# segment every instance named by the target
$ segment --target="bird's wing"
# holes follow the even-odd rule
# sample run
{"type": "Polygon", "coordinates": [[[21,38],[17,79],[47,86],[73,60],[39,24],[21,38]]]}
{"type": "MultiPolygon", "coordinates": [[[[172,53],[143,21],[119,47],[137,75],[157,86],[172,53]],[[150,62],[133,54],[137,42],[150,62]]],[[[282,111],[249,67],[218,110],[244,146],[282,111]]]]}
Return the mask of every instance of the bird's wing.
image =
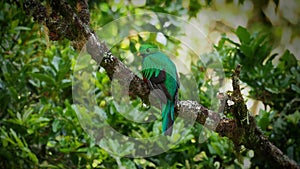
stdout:
{"type": "MultiPolygon", "coordinates": [[[[174,100],[173,96],[174,97],[179,87],[178,78],[176,71],[176,68],[173,62],[164,54],[160,52],[157,52],[157,53],[147,56],[143,59],[143,68],[142,72],[143,76],[151,82],[151,84],[148,83],[150,87],[154,89],[158,89],[162,91],[164,95],[164,98],[166,98],[170,100],[174,100]]],[[[160,93],[160,98],[162,98],[160,93]]]]}
{"type": "Polygon", "coordinates": [[[143,70],[143,75],[149,75],[144,77],[147,79],[148,84],[154,93],[156,97],[158,97],[162,103],[166,103],[168,98],[169,99],[172,100],[172,98],[166,87],[164,83],[166,79],[166,72],[164,71],[163,70],[158,73],[156,77],[155,74],[157,73],[152,73],[156,71],[154,70],[143,70]],[[151,73],[147,73],[148,71],[153,72],[151,73]],[[152,76],[149,76],[150,75],[152,76]]]}

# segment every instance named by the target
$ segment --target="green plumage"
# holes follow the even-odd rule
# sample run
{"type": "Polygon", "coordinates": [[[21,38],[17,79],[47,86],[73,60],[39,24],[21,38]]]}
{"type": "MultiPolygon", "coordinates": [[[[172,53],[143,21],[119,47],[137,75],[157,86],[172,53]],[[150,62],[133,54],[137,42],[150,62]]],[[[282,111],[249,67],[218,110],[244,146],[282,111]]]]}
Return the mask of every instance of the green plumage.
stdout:
{"type": "Polygon", "coordinates": [[[156,96],[160,99],[162,110],[162,128],[165,135],[172,135],[172,127],[174,120],[174,111],[175,105],[177,101],[177,96],[179,84],[176,67],[174,63],[163,53],[159,51],[158,47],[152,44],[143,44],[140,48],[140,53],[143,57],[142,69],[142,73],[145,81],[149,83],[150,87],[153,89],[160,89],[156,91],[156,96]]]}

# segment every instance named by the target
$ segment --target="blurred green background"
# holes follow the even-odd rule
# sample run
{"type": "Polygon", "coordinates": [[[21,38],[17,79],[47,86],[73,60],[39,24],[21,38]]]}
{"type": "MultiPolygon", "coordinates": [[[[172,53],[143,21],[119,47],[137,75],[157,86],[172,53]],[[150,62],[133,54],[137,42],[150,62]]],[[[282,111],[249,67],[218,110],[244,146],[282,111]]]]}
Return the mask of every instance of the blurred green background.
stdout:
{"type": "MultiPolygon", "coordinates": [[[[71,79],[78,54],[72,47],[68,40],[62,40],[58,42],[50,41],[47,35],[47,28],[34,22],[22,9],[13,4],[0,1],[0,22],[1,26],[0,55],[0,168],[158,168],[267,168],[271,165],[252,150],[249,150],[242,146],[238,152],[229,139],[220,137],[216,132],[209,132],[210,136],[206,142],[200,142],[199,137],[202,128],[200,124],[195,124],[183,141],[174,148],[160,155],[144,158],[121,158],[112,156],[98,146],[92,138],[82,129],[72,105],[72,83],[71,79]]],[[[231,89],[227,81],[236,65],[242,64],[241,78],[244,96],[247,100],[248,108],[255,117],[259,126],[267,137],[288,156],[300,164],[300,140],[299,136],[300,118],[299,106],[300,98],[300,69],[299,65],[300,51],[300,20],[300,1],[267,0],[237,1],[228,0],[224,1],[197,0],[177,1],[89,1],[92,29],[97,29],[123,16],[140,13],[146,10],[156,12],[171,14],[182,18],[200,29],[210,43],[204,43],[200,40],[193,38],[193,33],[181,35],[202,51],[194,56],[178,47],[182,42],[167,36],[165,44],[148,34],[146,39],[152,40],[171,51],[176,58],[183,58],[183,53],[187,55],[185,61],[197,84],[199,91],[198,100],[205,106],[215,108],[211,101],[212,97],[211,93],[217,93],[219,88],[210,88],[213,79],[206,79],[207,75],[206,67],[197,55],[205,56],[212,63],[215,55],[221,60],[226,77],[221,92],[231,89]]],[[[110,90],[110,81],[104,70],[95,74],[97,103],[105,112],[108,117],[108,122],[120,132],[132,136],[138,135],[142,137],[154,134],[154,127],[145,125],[137,126],[120,115],[113,102],[110,90]]],[[[133,36],[112,47],[112,52],[128,65],[130,61],[126,56],[130,53],[135,54],[139,43],[146,40],[139,36],[133,36]]],[[[182,31],[175,21],[170,23],[170,28],[165,30],[152,24],[154,31],[165,33],[178,33],[182,31]]],[[[118,35],[122,30],[117,27],[110,33],[118,35]]],[[[231,118],[230,111],[226,116],[231,118]]]]}

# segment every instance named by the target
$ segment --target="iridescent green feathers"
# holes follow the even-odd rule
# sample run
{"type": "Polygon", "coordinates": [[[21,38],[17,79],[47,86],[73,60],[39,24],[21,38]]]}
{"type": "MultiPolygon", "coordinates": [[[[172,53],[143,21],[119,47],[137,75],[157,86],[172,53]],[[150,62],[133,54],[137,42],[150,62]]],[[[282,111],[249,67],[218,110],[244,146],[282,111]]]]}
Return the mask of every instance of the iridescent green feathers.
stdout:
{"type": "Polygon", "coordinates": [[[142,71],[143,76],[147,81],[152,89],[158,89],[161,91],[158,97],[160,99],[162,110],[162,118],[163,120],[162,125],[163,131],[165,135],[172,135],[172,127],[174,120],[174,110],[177,99],[177,95],[179,84],[176,67],[174,63],[163,53],[159,51],[159,49],[156,45],[150,44],[143,44],[140,48],[139,52],[143,56],[142,71]]]}

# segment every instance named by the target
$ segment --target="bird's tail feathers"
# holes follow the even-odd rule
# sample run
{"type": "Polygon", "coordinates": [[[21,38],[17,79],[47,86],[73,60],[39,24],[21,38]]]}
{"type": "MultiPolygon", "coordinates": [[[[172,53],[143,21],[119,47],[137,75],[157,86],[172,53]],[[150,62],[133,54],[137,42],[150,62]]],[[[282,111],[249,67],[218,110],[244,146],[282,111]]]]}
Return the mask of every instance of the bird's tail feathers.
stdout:
{"type": "Polygon", "coordinates": [[[162,123],[163,133],[166,135],[170,135],[168,136],[172,135],[174,119],[174,109],[175,105],[173,101],[168,100],[166,104],[163,105],[162,114],[162,123]]]}

